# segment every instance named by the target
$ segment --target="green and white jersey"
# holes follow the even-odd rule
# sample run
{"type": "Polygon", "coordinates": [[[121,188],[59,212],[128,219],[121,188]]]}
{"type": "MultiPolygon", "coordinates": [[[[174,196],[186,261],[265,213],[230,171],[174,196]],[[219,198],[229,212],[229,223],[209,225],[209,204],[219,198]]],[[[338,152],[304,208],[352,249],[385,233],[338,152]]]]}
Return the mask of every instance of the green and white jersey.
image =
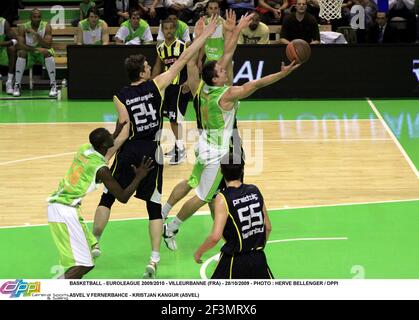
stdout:
{"type": "Polygon", "coordinates": [[[46,200],[50,203],[59,203],[70,206],[76,206],[80,205],[82,199],[86,194],[95,190],[96,188],[96,172],[102,167],[107,166],[104,156],[94,150],[91,144],[85,144],[80,147],[77,153],[70,168],[67,172],[64,178],[60,181],[58,189],[46,200]]]}
{"type": "Polygon", "coordinates": [[[6,37],[5,30],[5,24],[6,20],[4,18],[0,17],[0,41],[5,41],[6,37]]]}
{"type": "Polygon", "coordinates": [[[102,43],[102,36],[104,24],[105,23],[103,20],[99,19],[95,28],[93,30],[91,27],[89,23],[88,19],[85,19],[79,22],[79,26],[82,30],[82,43],[86,45],[101,45],[102,43]]]}
{"type": "MultiPolygon", "coordinates": [[[[31,34],[27,32],[25,32],[25,37],[26,45],[29,46],[38,48],[40,46],[36,37],[31,34]]],[[[36,32],[42,37],[40,38],[44,38],[47,24],[49,24],[45,21],[40,21],[40,23],[37,31],[36,32]]],[[[29,21],[25,23],[23,25],[25,31],[32,28],[31,21],[29,21]]]]}
{"type": "Polygon", "coordinates": [[[126,45],[147,43],[153,41],[153,39],[149,25],[145,20],[141,19],[137,28],[134,30],[129,20],[122,23],[115,37],[123,41],[126,45]]]}
{"type": "MultiPolygon", "coordinates": [[[[220,59],[224,52],[224,44],[223,23],[223,19],[220,17],[218,17],[217,24],[217,26],[213,34],[206,40],[205,45],[205,49],[206,61],[210,61],[213,60],[217,61],[220,59]]],[[[205,24],[209,24],[209,18],[206,18],[205,24]]]]}
{"type": "Polygon", "coordinates": [[[225,110],[220,107],[219,102],[222,96],[229,88],[229,86],[220,87],[204,85],[201,90],[200,97],[200,112],[202,127],[202,132],[200,138],[200,140],[205,142],[208,146],[219,150],[223,153],[228,152],[230,144],[230,140],[233,133],[233,129],[237,110],[240,103],[237,101],[233,109],[228,111],[225,110]]]}

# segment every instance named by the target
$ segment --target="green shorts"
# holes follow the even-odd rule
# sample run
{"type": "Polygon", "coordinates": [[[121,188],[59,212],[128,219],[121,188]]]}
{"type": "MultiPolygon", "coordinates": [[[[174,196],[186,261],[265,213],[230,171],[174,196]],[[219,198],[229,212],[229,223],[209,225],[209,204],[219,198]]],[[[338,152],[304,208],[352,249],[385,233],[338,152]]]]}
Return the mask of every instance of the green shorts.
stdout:
{"type": "MultiPolygon", "coordinates": [[[[27,52],[27,58],[26,69],[30,69],[31,68],[36,64],[45,65],[45,59],[43,55],[39,52],[35,51],[36,52],[27,52]]],[[[51,54],[52,58],[55,54],[55,53],[54,49],[50,48],[52,49],[48,49],[48,52],[51,54]]]]}

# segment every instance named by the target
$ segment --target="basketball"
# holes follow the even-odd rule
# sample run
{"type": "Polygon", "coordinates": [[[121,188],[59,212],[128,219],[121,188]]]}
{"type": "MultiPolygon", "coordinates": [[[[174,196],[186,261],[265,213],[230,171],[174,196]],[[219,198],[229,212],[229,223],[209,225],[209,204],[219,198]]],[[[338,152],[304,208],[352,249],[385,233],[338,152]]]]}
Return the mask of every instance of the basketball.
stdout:
{"type": "Polygon", "coordinates": [[[311,50],[310,46],[305,40],[299,39],[294,39],[288,44],[286,48],[286,52],[287,58],[291,61],[296,60],[297,63],[304,63],[308,61],[311,55],[311,50]]]}

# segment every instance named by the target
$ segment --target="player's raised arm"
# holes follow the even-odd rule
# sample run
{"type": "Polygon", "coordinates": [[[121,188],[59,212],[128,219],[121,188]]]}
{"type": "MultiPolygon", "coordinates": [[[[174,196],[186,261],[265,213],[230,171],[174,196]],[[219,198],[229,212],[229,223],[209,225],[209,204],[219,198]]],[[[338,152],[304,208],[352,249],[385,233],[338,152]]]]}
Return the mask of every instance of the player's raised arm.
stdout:
{"type": "MultiPolygon", "coordinates": [[[[198,58],[200,58],[200,53],[204,51],[201,49],[196,53],[188,60],[187,65],[187,82],[193,96],[195,96],[197,90],[199,86],[200,80],[198,64],[198,58]]],[[[197,22],[194,29],[195,33],[195,40],[202,36],[203,31],[205,27],[205,17],[201,17],[197,22]]]]}
{"type": "Polygon", "coordinates": [[[194,41],[191,46],[184,51],[176,62],[165,72],[156,77],[154,80],[156,84],[160,90],[164,90],[173,80],[186,64],[199,50],[204,44],[207,38],[214,32],[217,25],[216,22],[216,16],[213,16],[209,24],[205,27],[203,32],[201,36],[194,41]]]}
{"type": "Polygon", "coordinates": [[[223,109],[228,110],[232,109],[236,101],[246,98],[253,94],[258,89],[265,87],[278,81],[287,76],[295,70],[301,65],[295,64],[295,60],[290,64],[286,66],[282,61],[281,67],[281,71],[279,72],[268,75],[257,80],[250,81],[241,86],[233,86],[228,89],[225,94],[221,97],[220,101],[220,105],[223,109]]]}

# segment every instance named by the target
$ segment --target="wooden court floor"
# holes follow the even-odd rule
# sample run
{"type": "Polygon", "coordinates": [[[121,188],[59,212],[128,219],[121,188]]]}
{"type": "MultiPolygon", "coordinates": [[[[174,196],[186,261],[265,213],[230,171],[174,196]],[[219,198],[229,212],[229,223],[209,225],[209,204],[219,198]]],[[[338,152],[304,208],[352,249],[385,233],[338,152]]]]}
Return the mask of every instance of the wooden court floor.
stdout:
{"type": "MultiPolygon", "coordinates": [[[[245,181],[259,186],[263,194],[268,208],[280,208],[394,200],[416,199],[419,192],[419,181],[401,152],[378,119],[366,120],[248,121],[238,122],[244,142],[244,148],[247,155],[245,181]]],[[[51,123],[47,124],[14,124],[0,125],[0,226],[46,224],[46,199],[55,189],[69,167],[75,152],[80,145],[87,142],[89,132],[97,127],[104,126],[113,131],[113,124],[89,123],[51,123]]],[[[188,157],[186,162],[176,166],[165,165],[164,173],[163,202],[167,199],[174,186],[180,181],[189,177],[194,161],[194,143],[197,139],[194,122],[187,122],[184,127],[188,157]]],[[[145,217],[146,213],[143,201],[132,198],[127,205],[117,203],[113,208],[112,219],[145,217]]],[[[92,219],[101,194],[101,188],[87,196],[82,205],[83,217],[88,220],[92,219]]],[[[164,137],[162,145],[165,150],[170,149],[173,143],[164,137]]],[[[171,212],[176,213],[183,201],[171,212]]]]}

